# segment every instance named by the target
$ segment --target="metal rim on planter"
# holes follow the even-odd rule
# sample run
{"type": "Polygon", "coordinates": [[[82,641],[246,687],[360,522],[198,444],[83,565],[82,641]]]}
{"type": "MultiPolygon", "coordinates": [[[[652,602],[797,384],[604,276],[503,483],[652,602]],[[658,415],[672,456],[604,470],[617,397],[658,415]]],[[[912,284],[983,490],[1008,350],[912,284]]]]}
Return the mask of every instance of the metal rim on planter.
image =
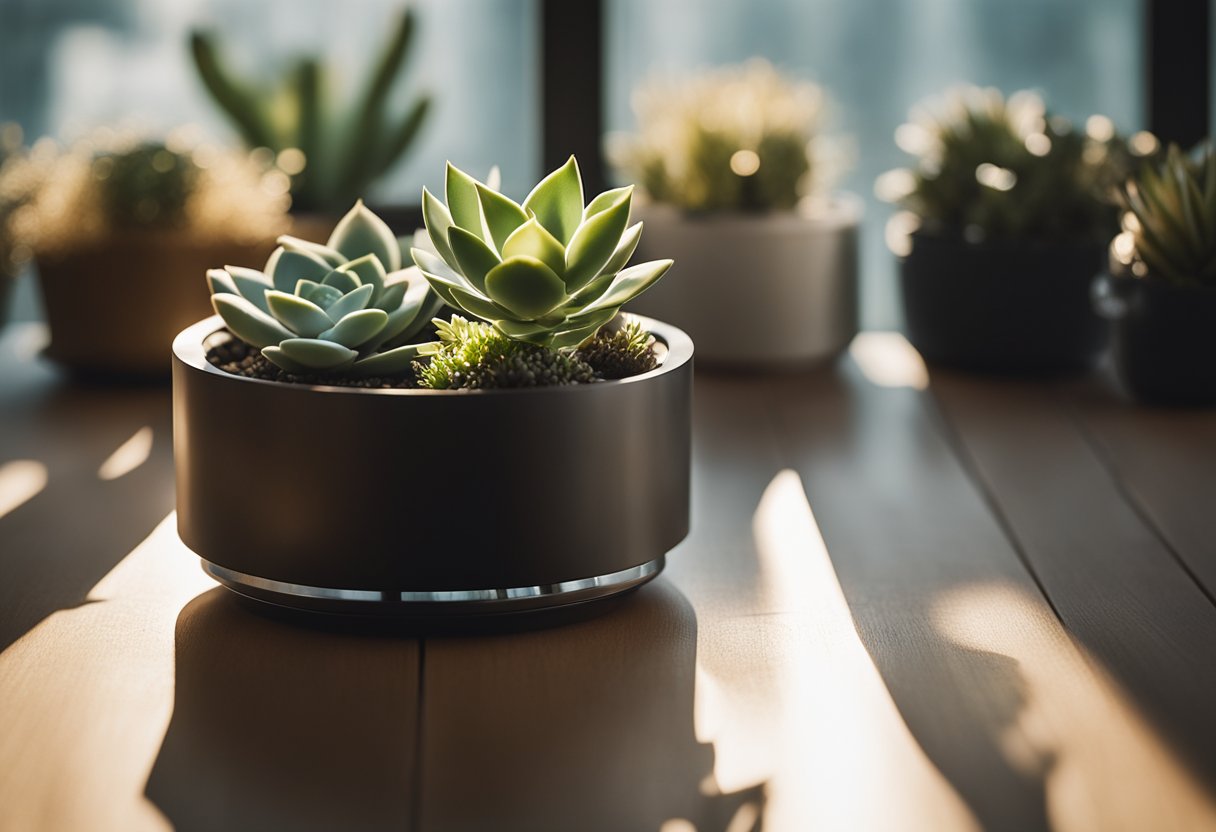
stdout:
{"type": "Polygon", "coordinates": [[[642,564],[613,573],[545,585],[492,589],[448,590],[431,592],[351,590],[291,584],[241,573],[200,558],[203,570],[230,590],[255,600],[292,608],[375,616],[411,617],[460,616],[509,613],[576,604],[602,599],[636,588],[656,577],[665,566],[665,555],[642,564]]]}

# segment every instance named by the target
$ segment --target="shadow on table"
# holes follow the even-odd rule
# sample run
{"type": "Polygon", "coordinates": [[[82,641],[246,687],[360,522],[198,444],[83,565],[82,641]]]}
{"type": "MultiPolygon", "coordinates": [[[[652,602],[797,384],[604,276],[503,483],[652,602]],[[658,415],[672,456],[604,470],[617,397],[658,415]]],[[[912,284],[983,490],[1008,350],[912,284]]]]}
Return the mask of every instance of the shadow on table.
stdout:
{"type": "Polygon", "coordinates": [[[176,637],[177,684],[174,714],[145,791],[180,832],[195,830],[348,830],[402,828],[461,830],[657,830],[671,818],[687,818],[699,832],[724,831],[740,806],[763,804],[763,786],[729,796],[701,791],[713,768],[713,747],[696,742],[693,723],[696,618],[684,597],[660,578],[600,618],[561,628],[506,636],[417,640],[399,636],[371,636],[303,628],[252,613],[217,588],[192,601],[179,616],[176,637]]]}
{"type": "Polygon", "coordinates": [[[168,388],[70,385],[50,372],[27,372],[0,382],[0,464],[13,460],[29,460],[46,467],[46,488],[0,519],[0,610],[0,652],[52,613],[83,604],[90,590],[147,536],[174,507],[170,396],[168,388]],[[151,428],[151,448],[146,460],[121,476],[105,481],[98,474],[101,464],[141,428],[151,428]]]}
{"type": "MultiPolygon", "coordinates": [[[[912,736],[985,830],[1049,830],[1044,781],[1054,762],[1049,754],[1011,755],[1009,743],[1028,704],[1026,679],[1015,658],[959,645],[932,625],[932,603],[956,581],[982,580],[982,565],[960,563],[962,569],[952,570],[942,545],[956,521],[954,498],[968,487],[964,479],[940,476],[944,460],[926,436],[927,425],[912,389],[864,389],[846,365],[759,382],[720,380],[698,386],[698,403],[707,422],[714,423],[713,407],[729,408],[732,402],[753,401],[756,431],[776,433],[781,449],[765,470],[791,468],[799,473],[856,631],[912,736]]],[[[754,444],[754,437],[725,437],[730,441],[754,444]]],[[[748,470],[757,464],[740,458],[738,463],[748,470]]]]}

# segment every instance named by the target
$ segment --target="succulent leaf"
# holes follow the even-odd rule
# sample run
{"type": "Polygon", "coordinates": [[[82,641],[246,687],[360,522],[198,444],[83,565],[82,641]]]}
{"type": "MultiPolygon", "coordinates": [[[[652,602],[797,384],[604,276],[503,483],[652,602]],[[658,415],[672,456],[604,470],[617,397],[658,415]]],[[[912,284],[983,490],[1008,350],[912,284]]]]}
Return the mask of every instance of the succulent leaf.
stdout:
{"type": "Polygon", "coordinates": [[[276,240],[277,244],[287,250],[309,253],[320,258],[329,264],[332,269],[347,262],[347,257],[335,249],[323,244],[305,240],[289,235],[282,235],[276,240]]]}
{"type": "Polygon", "coordinates": [[[524,210],[530,212],[563,246],[569,242],[582,219],[584,208],[582,182],[576,159],[572,155],[564,165],[551,173],[535,186],[523,203],[524,210]]]}
{"type": "Polygon", "coordinates": [[[485,236],[481,207],[475,180],[470,176],[449,163],[446,170],[446,189],[447,207],[455,225],[484,240],[485,236]]]}
{"type": "Polygon", "coordinates": [[[485,320],[495,322],[512,317],[512,313],[493,301],[478,294],[459,288],[454,287],[450,290],[460,307],[485,320]]]}
{"type": "Polygon", "coordinates": [[[322,340],[331,341],[352,349],[359,347],[381,334],[390,317],[382,310],[373,308],[354,311],[344,316],[332,327],[316,336],[322,340]]]}
{"type": "Polygon", "coordinates": [[[528,215],[518,204],[498,192],[478,183],[477,191],[481,207],[491,238],[491,242],[497,251],[501,252],[506,239],[528,219],[528,215]]]}
{"type": "Polygon", "coordinates": [[[587,310],[608,307],[619,307],[640,294],[666,273],[673,263],[673,260],[661,260],[638,264],[620,272],[606,292],[592,303],[587,310]]]}
{"type": "Polygon", "coordinates": [[[369,254],[352,260],[337,269],[341,272],[356,275],[361,285],[372,285],[373,291],[371,303],[375,303],[383,289],[386,273],[381,260],[374,254],[369,254]]]}
{"type": "Polygon", "coordinates": [[[301,297],[275,290],[271,290],[266,293],[271,315],[294,333],[307,338],[311,338],[328,329],[333,322],[321,307],[301,297]]]}
{"type": "Polygon", "coordinates": [[[388,225],[360,201],[340,220],[330,237],[327,245],[349,259],[356,259],[368,254],[374,254],[388,271],[395,271],[401,267],[401,255],[396,239],[388,225]]]}
{"type": "Polygon", "coordinates": [[[410,369],[412,361],[420,355],[420,350],[423,345],[405,345],[357,360],[351,368],[351,374],[362,377],[399,375],[410,369]]]}
{"type": "Polygon", "coordinates": [[[262,349],[262,355],[282,369],[290,373],[296,373],[301,374],[311,372],[313,368],[292,359],[287,356],[282,349],[277,346],[272,345],[262,349]]]}
{"type": "Polygon", "coordinates": [[[212,305],[230,331],[239,338],[253,346],[262,348],[292,337],[293,333],[269,315],[263,312],[246,299],[236,294],[224,293],[212,295],[212,305]]]}
{"type": "Polygon", "coordinates": [[[617,272],[624,268],[634,253],[640,240],[643,223],[639,222],[625,230],[614,252],[607,262],[600,270],[600,274],[609,274],[617,272]]]}
{"type": "Polygon", "coordinates": [[[510,257],[486,275],[486,286],[488,297],[520,319],[534,320],[550,312],[566,299],[564,282],[552,269],[539,259],[527,256],[510,257]]]}
{"type": "Polygon", "coordinates": [[[222,293],[239,294],[231,275],[224,269],[209,269],[206,273],[209,289],[212,294],[222,293]]]}
{"type": "Polygon", "coordinates": [[[409,284],[406,280],[386,285],[384,290],[374,304],[375,307],[382,309],[387,312],[394,310],[401,305],[406,289],[409,284]]]}
{"type": "MultiPolygon", "coordinates": [[[[324,370],[332,370],[350,364],[359,355],[356,351],[334,342],[307,337],[305,338],[293,338],[282,341],[278,346],[279,350],[292,361],[311,369],[324,370]]],[[[265,349],[262,354],[267,355],[265,349]]]]}
{"type": "Polygon", "coordinates": [[[503,260],[522,256],[535,258],[546,264],[559,277],[565,274],[565,250],[563,245],[534,218],[530,218],[508,237],[503,246],[503,260]]]}
{"type": "Polygon", "coordinates": [[[278,249],[268,271],[276,290],[291,294],[298,280],[305,279],[320,281],[330,272],[332,267],[324,260],[309,252],[278,249]]]}
{"type": "Polygon", "coordinates": [[[362,282],[357,273],[335,269],[327,274],[321,282],[324,285],[333,287],[344,294],[351,291],[360,286],[362,282]]]}
{"type": "Polygon", "coordinates": [[[326,310],[344,296],[342,291],[335,287],[306,280],[302,280],[297,283],[295,291],[296,295],[312,302],[326,310]]]}
{"type": "Polygon", "coordinates": [[[453,227],[449,234],[449,240],[456,260],[465,278],[481,292],[485,292],[485,275],[502,261],[500,257],[479,237],[460,227],[453,227]]]}
{"type": "MultiPolygon", "coordinates": [[[[328,305],[321,304],[332,322],[339,322],[346,316],[358,311],[365,310],[373,301],[374,286],[370,284],[364,284],[340,297],[328,305]]],[[[333,287],[322,287],[328,289],[333,287]]]]}
{"type": "Polygon", "coordinates": [[[612,203],[601,206],[594,214],[589,211],[589,217],[576,231],[566,251],[566,283],[569,291],[576,291],[596,276],[610,260],[622,238],[628,224],[630,205],[631,189],[618,189],[621,191],[612,203]]]}
{"type": "MultiPolygon", "coordinates": [[[[449,242],[449,231],[454,222],[447,208],[424,187],[423,192],[423,217],[428,236],[438,255],[448,262],[454,262],[455,258],[449,242]]],[[[417,264],[417,256],[413,253],[419,249],[415,247],[410,250],[417,264]]]]}

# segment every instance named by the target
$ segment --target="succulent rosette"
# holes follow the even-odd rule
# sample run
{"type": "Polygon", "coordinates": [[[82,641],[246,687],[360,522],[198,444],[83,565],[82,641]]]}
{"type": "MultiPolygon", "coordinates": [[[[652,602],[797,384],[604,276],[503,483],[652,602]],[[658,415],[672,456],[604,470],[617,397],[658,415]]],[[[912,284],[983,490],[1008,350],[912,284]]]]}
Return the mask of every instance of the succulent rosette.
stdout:
{"type": "Polygon", "coordinates": [[[544,178],[520,205],[450,164],[446,175],[446,205],[424,188],[423,210],[426,227],[434,252],[415,246],[410,254],[435,293],[452,307],[487,322],[509,338],[551,348],[575,347],[591,337],[617,314],[622,305],[642,293],[671,268],[672,260],[659,260],[626,267],[640,239],[642,224],[629,225],[632,186],[609,190],[585,203],[582,180],[574,157],[544,178]]]}
{"type": "Polygon", "coordinates": [[[386,224],[359,201],[338,224],[325,245],[284,235],[262,271],[233,266],[208,271],[213,306],[232,334],[261,351],[268,360],[289,373],[342,373],[357,376],[385,376],[407,372],[421,345],[410,343],[443,305],[416,267],[403,268],[401,246],[386,224]]]}

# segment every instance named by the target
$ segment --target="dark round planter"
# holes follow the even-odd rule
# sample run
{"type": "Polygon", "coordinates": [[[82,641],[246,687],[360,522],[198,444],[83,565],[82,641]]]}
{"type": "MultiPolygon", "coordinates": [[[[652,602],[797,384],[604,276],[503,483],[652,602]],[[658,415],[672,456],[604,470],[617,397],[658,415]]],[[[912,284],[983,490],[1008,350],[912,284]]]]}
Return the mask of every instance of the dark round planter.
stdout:
{"type": "Polygon", "coordinates": [[[228,337],[218,316],[185,329],[173,344],[174,431],[179,532],[184,543],[203,559],[203,568],[235,592],[260,600],[304,610],[422,618],[491,615],[585,603],[632,589],[659,574],[666,553],[686,536],[689,523],[691,340],[676,328],[643,318],[643,323],[668,349],[659,368],[637,377],[592,385],[496,391],[375,390],[276,383],[226,374],[205,361],[205,349],[212,339],[228,337]]]}
{"type": "Polygon", "coordinates": [[[1090,302],[1090,286],[1095,275],[1106,267],[1106,247],[1095,243],[993,241],[975,245],[957,237],[914,234],[912,252],[902,260],[900,272],[907,337],[928,362],[962,369],[1001,374],[1060,374],[1087,370],[1095,364],[1108,342],[1108,323],[1095,313],[1090,302]]]}
{"type": "Polygon", "coordinates": [[[57,256],[40,256],[36,267],[52,339],[44,354],[68,369],[83,375],[167,379],[170,373],[166,353],[180,329],[212,313],[205,272],[218,264],[260,262],[273,251],[273,240],[261,244],[221,243],[200,240],[184,232],[152,232],[117,236],[101,244],[57,256]]]}
{"type": "Polygon", "coordinates": [[[1179,286],[1159,279],[1103,275],[1093,286],[1096,310],[1113,321],[1113,353],[1116,369],[1121,381],[1134,398],[1145,403],[1169,405],[1216,405],[1216,288],[1179,286]]]}

